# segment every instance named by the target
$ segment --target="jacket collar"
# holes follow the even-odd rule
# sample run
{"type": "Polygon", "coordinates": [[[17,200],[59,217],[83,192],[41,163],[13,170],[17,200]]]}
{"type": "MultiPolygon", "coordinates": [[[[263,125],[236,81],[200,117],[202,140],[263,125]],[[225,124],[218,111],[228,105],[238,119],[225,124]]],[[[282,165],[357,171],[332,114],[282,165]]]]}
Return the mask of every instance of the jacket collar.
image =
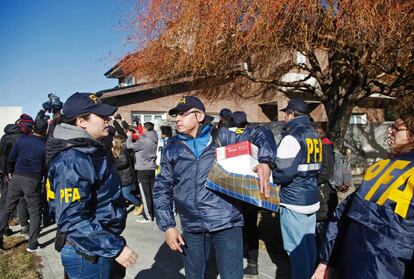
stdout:
{"type": "Polygon", "coordinates": [[[288,122],[287,122],[283,128],[284,135],[285,134],[291,132],[291,131],[299,126],[301,126],[310,127],[311,125],[309,117],[306,115],[302,115],[304,116],[299,116],[288,122]]]}

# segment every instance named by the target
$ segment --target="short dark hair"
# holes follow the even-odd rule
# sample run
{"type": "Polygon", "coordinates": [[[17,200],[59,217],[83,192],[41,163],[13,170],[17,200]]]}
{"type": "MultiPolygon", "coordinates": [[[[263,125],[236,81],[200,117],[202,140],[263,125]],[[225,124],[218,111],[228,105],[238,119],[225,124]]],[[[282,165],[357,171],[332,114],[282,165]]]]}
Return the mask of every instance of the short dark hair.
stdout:
{"type": "Polygon", "coordinates": [[[63,123],[74,126],[76,126],[76,122],[77,118],[82,118],[86,120],[88,120],[90,117],[91,113],[87,113],[85,114],[79,115],[73,118],[69,119],[68,119],[64,117],[63,118],[63,123]]]}
{"type": "Polygon", "coordinates": [[[154,124],[151,122],[145,122],[144,124],[144,128],[148,129],[147,130],[147,131],[151,131],[154,130],[154,124]]]}
{"type": "Polygon", "coordinates": [[[48,123],[47,119],[36,119],[34,125],[33,132],[40,135],[45,135],[48,128],[48,123]]]}
{"type": "Polygon", "coordinates": [[[170,126],[161,126],[160,129],[162,134],[166,136],[167,137],[172,137],[172,130],[170,126]]]}

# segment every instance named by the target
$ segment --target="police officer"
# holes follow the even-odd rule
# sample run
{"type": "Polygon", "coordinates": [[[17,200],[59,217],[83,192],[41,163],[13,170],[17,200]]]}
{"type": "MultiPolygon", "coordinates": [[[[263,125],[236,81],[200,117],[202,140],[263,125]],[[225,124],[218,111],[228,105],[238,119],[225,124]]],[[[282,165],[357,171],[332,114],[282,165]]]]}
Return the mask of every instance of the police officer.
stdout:
{"type": "Polygon", "coordinates": [[[281,185],[280,196],[280,222],[284,249],[288,254],[292,269],[292,275],[293,279],[309,279],[313,273],[316,262],[316,240],[315,236],[316,222],[316,213],[319,208],[319,192],[317,186],[317,177],[322,161],[322,142],[313,130],[310,122],[308,105],[301,98],[293,98],[288,103],[287,107],[282,110],[286,115],[285,119],[286,123],[283,129],[281,142],[278,147],[273,174],[274,182],[281,185]]]}
{"type": "Polygon", "coordinates": [[[126,210],[124,200],[121,193],[120,181],[115,168],[109,160],[100,141],[108,135],[109,117],[114,114],[117,108],[103,103],[94,94],[84,93],[76,93],[70,96],[63,107],[64,123],[57,125],[54,131],[53,138],[49,139],[47,146],[47,160],[50,164],[48,175],[55,195],[56,217],[58,229],[56,248],[61,251],[61,259],[66,273],[72,278],[111,278],[117,263],[125,267],[129,267],[135,264],[137,256],[126,244],[125,239],[120,236],[125,227],[126,217],[126,210]]]}
{"type": "MultiPolygon", "coordinates": [[[[213,130],[212,117],[206,116],[204,104],[196,96],[183,96],[176,106],[169,111],[170,115],[176,118],[176,127],[177,135],[172,138],[164,150],[161,162],[161,173],[157,176],[153,192],[156,220],[159,228],[165,232],[166,242],[172,250],[182,252],[186,278],[191,279],[204,279],[206,275],[206,268],[211,246],[215,251],[220,277],[224,279],[243,279],[242,228],[243,220],[239,207],[239,202],[231,198],[216,193],[206,188],[206,180],[215,160],[216,142],[220,142],[222,146],[245,140],[249,140],[259,147],[259,164],[256,169],[261,181],[261,191],[267,185],[270,173],[268,163],[272,161],[274,151],[276,147],[273,135],[270,130],[257,126],[247,127],[243,134],[238,135],[225,129],[213,130]],[[180,217],[183,233],[177,229],[173,211],[173,200],[180,217]]],[[[265,197],[270,195],[265,191],[265,197]]]]}
{"type": "Polygon", "coordinates": [[[323,279],[328,273],[328,267],[336,267],[335,278],[414,278],[414,237],[414,201],[413,197],[414,179],[414,106],[402,111],[399,118],[394,124],[391,130],[391,158],[379,161],[368,168],[361,186],[341,203],[336,210],[334,216],[330,221],[320,253],[320,263],[311,279],[323,279]]]}

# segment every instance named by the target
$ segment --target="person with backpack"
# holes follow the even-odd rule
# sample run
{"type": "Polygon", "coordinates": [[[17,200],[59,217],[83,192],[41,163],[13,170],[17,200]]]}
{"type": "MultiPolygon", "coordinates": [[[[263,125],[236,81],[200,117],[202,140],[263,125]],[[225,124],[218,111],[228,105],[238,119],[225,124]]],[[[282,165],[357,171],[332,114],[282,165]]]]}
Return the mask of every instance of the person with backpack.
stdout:
{"type": "Polygon", "coordinates": [[[275,166],[273,170],[273,181],[281,186],[280,191],[280,223],[283,241],[283,246],[289,257],[292,269],[292,279],[309,279],[315,269],[317,252],[315,235],[316,225],[316,213],[319,209],[319,193],[317,185],[317,177],[321,167],[323,154],[321,141],[312,128],[309,116],[309,107],[301,98],[293,98],[288,103],[287,107],[282,110],[286,114],[285,119],[286,124],[283,128],[282,137],[276,153],[275,166]]]}
{"type": "Polygon", "coordinates": [[[414,278],[414,200],[413,196],[414,182],[414,105],[410,106],[401,110],[399,119],[394,122],[391,132],[390,154],[389,158],[378,161],[368,168],[364,175],[363,182],[359,188],[338,205],[333,217],[329,222],[326,234],[323,239],[322,247],[319,253],[320,262],[311,279],[325,279],[332,268],[335,269],[335,278],[370,278],[389,279],[414,278]]]}
{"type": "Polygon", "coordinates": [[[131,160],[127,149],[126,144],[121,136],[115,135],[113,139],[113,145],[112,149],[114,162],[121,180],[122,191],[123,197],[135,206],[134,215],[138,215],[142,214],[143,208],[142,204],[138,198],[132,193],[132,185],[134,182],[134,164],[131,160]]]}
{"type": "Polygon", "coordinates": [[[271,164],[276,146],[272,132],[265,128],[254,125],[247,127],[243,134],[238,135],[224,128],[217,130],[211,123],[213,119],[205,113],[205,108],[201,100],[193,96],[183,96],[179,101],[177,105],[168,112],[175,118],[177,135],[169,140],[169,144],[165,147],[161,162],[161,172],[156,178],[153,194],[157,225],[165,234],[166,242],[172,250],[182,253],[186,275],[186,279],[204,279],[206,275],[206,267],[211,248],[214,247],[217,261],[218,270],[222,279],[243,279],[243,262],[242,233],[243,219],[240,209],[240,202],[227,196],[213,192],[206,187],[207,178],[215,159],[216,146],[222,146],[245,140],[249,140],[259,148],[258,160],[260,164],[255,168],[259,176],[262,193],[268,198],[270,193],[263,191],[268,185],[270,173],[269,163],[271,164]],[[176,227],[173,209],[174,200],[180,218],[183,232],[181,234],[176,227]]]}
{"type": "Polygon", "coordinates": [[[322,159],[321,172],[318,174],[317,181],[320,197],[320,207],[318,211],[316,216],[317,220],[317,243],[319,248],[321,241],[320,237],[324,234],[327,224],[328,220],[332,217],[338,203],[337,190],[336,188],[333,188],[329,181],[331,180],[334,173],[338,171],[335,164],[334,146],[334,142],[330,141],[325,132],[326,128],[325,130],[322,123],[316,130],[318,134],[322,141],[322,159]]]}

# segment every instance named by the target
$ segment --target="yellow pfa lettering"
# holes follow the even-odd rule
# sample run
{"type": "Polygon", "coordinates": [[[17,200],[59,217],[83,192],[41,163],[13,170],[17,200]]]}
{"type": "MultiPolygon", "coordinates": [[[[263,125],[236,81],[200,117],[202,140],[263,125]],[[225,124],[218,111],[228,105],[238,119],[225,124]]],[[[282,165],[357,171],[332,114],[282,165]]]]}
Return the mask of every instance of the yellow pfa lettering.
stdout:
{"type": "Polygon", "coordinates": [[[72,201],[73,202],[80,200],[80,196],[78,188],[74,188],[73,190],[73,194],[72,201]]]}
{"type": "Polygon", "coordinates": [[[64,192],[65,194],[64,189],[60,189],[59,193],[60,199],[60,203],[62,203],[62,201],[65,195],[64,196],[64,192]]]}
{"type": "Polygon", "coordinates": [[[320,154],[319,158],[319,162],[322,162],[323,158],[323,153],[322,142],[319,138],[320,153],[318,154],[320,154]]]}
{"type": "Polygon", "coordinates": [[[66,203],[74,202],[80,200],[80,196],[79,189],[77,188],[63,188],[65,189],[60,189],[59,194],[60,192],[60,202],[62,203],[64,199],[65,204],[66,203]]]}
{"type": "Polygon", "coordinates": [[[378,200],[376,204],[383,205],[386,200],[393,200],[396,204],[394,212],[404,218],[406,218],[411,200],[413,198],[414,178],[414,167],[413,167],[407,171],[402,175],[397,178],[391,185],[381,196],[378,200]],[[405,182],[407,181],[404,191],[399,189],[405,182]]]}
{"type": "Polygon", "coordinates": [[[306,138],[307,150],[307,163],[311,163],[311,157],[313,154],[313,159],[315,163],[318,162],[322,162],[322,143],[320,139],[318,139],[306,138]]]}
{"type": "Polygon", "coordinates": [[[65,188],[65,202],[68,203],[69,203],[69,198],[72,197],[72,188],[65,188]]]}
{"type": "MultiPolygon", "coordinates": [[[[386,185],[394,178],[390,173],[395,169],[403,169],[411,162],[407,161],[397,160],[379,177],[375,183],[368,192],[365,197],[365,199],[369,201],[381,185],[386,185]]],[[[379,171],[374,171],[378,174],[375,175],[378,175],[379,171]]]]}
{"type": "Polygon", "coordinates": [[[49,201],[53,200],[55,199],[55,195],[51,188],[51,184],[49,178],[47,178],[46,181],[45,185],[46,193],[46,200],[49,201]]]}
{"type": "Polygon", "coordinates": [[[306,138],[307,150],[307,163],[310,163],[310,157],[313,152],[314,148],[313,144],[313,140],[310,138],[306,138]]]}
{"type": "Polygon", "coordinates": [[[364,176],[364,180],[367,181],[369,181],[376,177],[379,173],[381,173],[386,166],[387,166],[390,161],[389,159],[387,160],[382,160],[374,164],[368,168],[364,176]]]}
{"type": "Polygon", "coordinates": [[[313,139],[314,149],[314,162],[318,162],[320,161],[316,158],[318,157],[319,159],[320,155],[321,151],[319,150],[321,150],[320,141],[319,139],[313,139]],[[317,156],[318,154],[319,156],[317,156]]]}

